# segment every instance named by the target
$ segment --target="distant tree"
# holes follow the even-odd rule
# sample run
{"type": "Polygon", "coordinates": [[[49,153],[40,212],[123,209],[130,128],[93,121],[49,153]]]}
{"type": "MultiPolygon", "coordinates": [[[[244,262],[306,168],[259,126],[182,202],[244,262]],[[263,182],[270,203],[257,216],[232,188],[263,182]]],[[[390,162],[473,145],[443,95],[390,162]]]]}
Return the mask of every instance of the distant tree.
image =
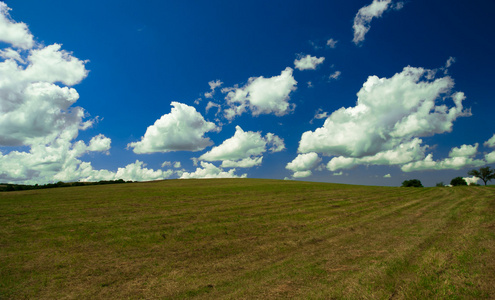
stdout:
{"type": "Polygon", "coordinates": [[[479,178],[483,181],[485,186],[487,185],[487,182],[493,179],[495,179],[495,169],[492,169],[488,166],[484,167],[482,167],[478,170],[477,170],[474,169],[468,172],[468,175],[474,176],[479,178]]]}
{"type": "Polygon", "coordinates": [[[423,186],[420,180],[416,179],[412,179],[410,180],[406,180],[402,182],[402,187],[423,187],[423,186]]]}
{"type": "Polygon", "coordinates": [[[457,177],[453,179],[452,179],[450,183],[453,186],[467,186],[467,182],[461,177],[457,177]]]}
{"type": "Polygon", "coordinates": [[[444,187],[445,186],[443,182],[440,182],[436,184],[436,187],[444,187]]]}

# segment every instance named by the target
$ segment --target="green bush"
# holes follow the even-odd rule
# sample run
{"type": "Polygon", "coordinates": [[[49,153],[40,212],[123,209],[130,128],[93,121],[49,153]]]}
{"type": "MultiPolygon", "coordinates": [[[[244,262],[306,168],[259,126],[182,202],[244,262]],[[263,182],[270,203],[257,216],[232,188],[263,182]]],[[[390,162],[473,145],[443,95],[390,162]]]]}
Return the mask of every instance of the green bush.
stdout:
{"type": "Polygon", "coordinates": [[[403,182],[402,183],[402,187],[423,187],[423,186],[420,180],[416,179],[412,179],[410,180],[406,180],[403,182]]]}
{"type": "Polygon", "coordinates": [[[467,182],[461,177],[457,177],[453,179],[452,179],[450,183],[453,186],[467,186],[467,182]]]}

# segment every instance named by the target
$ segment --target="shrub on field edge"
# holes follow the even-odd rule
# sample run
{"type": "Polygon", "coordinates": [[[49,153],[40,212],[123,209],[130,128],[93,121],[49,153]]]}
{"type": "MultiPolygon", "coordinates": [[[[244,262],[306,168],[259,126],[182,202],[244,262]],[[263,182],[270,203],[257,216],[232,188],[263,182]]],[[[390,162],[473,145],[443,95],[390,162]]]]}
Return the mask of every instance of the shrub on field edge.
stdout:
{"type": "Polygon", "coordinates": [[[406,180],[402,182],[402,187],[423,187],[423,186],[420,180],[416,179],[412,179],[410,180],[406,180]]]}
{"type": "Polygon", "coordinates": [[[467,182],[461,177],[457,177],[453,179],[452,179],[450,183],[453,186],[467,186],[467,182]]]}

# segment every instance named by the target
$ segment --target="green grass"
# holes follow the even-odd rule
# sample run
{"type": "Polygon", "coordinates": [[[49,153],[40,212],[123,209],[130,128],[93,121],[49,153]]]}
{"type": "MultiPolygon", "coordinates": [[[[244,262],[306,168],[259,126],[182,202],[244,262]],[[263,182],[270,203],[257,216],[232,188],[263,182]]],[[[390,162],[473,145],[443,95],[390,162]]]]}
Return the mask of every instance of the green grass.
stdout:
{"type": "Polygon", "coordinates": [[[151,299],[236,299],[270,298],[288,299],[494,299],[495,293],[495,189],[491,187],[413,188],[372,187],[303,182],[249,179],[224,179],[220,180],[177,180],[119,185],[92,186],[0,193],[0,299],[151,299]]]}

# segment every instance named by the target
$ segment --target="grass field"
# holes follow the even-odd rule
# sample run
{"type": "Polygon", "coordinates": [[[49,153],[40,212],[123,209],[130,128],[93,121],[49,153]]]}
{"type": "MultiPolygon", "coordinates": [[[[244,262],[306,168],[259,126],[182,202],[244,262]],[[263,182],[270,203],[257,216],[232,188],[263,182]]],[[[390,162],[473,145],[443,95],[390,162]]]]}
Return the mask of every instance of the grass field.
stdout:
{"type": "Polygon", "coordinates": [[[495,189],[491,187],[413,188],[372,187],[303,182],[247,179],[218,179],[214,180],[176,180],[118,185],[90,186],[0,193],[0,299],[182,299],[186,298],[209,299],[463,299],[495,299],[495,189]]]}

